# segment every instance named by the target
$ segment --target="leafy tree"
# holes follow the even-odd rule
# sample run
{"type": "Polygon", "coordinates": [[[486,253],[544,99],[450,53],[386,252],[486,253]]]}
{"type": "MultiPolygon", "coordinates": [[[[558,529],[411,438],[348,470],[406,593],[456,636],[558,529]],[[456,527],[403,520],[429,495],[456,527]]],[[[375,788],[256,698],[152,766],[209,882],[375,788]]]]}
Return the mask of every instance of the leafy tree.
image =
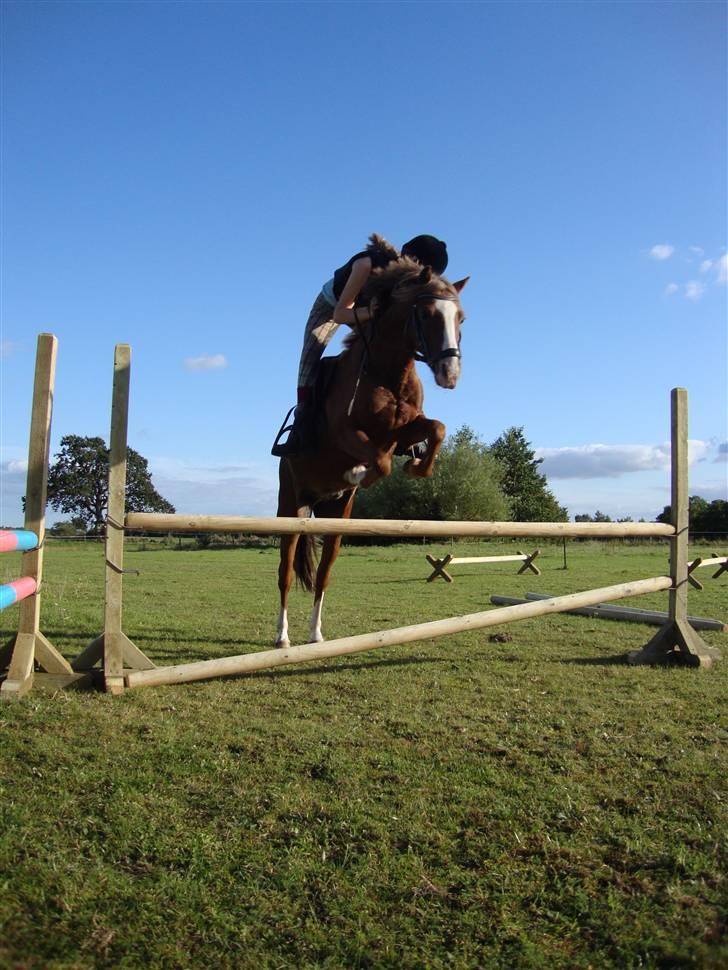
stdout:
{"type": "Polygon", "coordinates": [[[402,518],[460,520],[501,520],[509,517],[509,509],[500,487],[501,469],[486,447],[469,427],[463,426],[443,444],[431,479],[413,479],[401,472],[406,459],[397,457],[392,475],[367,490],[360,490],[357,494],[354,511],[355,516],[370,518],[402,518]]]}
{"type": "MultiPolygon", "coordinates": [[[[709,503],[702,496],[689,496],[689,529],[691,533],[707,533],[728,534],[728,501],[722,500],[715,500],[709,503]]],[[[670,523],[672,515],[671,505],[667,505],[657,517],[658,522],[670,523]]]]}
{"type": "MultiPolygon", "coordinates": [[[[103,532],[108,502],[109,451],[102,438],[69,435],[61,438],[61,448],[49,470],[48,483],[48,501],[53,508],[74,516],[74,522],[80,521],[87,531],[96,534],[103,532]]],[[[147,460],[135,450],[127,448],[127,474],[126,507],[128,511],[149,511],[173,513],[175,508],[157,492],[152,483],[147,460]]]]}
{"type": "Polygon", "coordinates": [[[522,428],[512,427],[502,434],[491,446],[491,453],[501,465],[503,470],[502,487],[511,509],[511,518],[515,521],[567,521],[568,517],[567,509],[559,505],[554,496],[548,488],[546,478],[537,470],[542,460],[535,458],[535,453],[526,440],[522,428]]]}
{"type": "Polygon", "coordinates": [[[479,440],[472,428],[464,425],[443,444],[430,484],[434,517],[443,520],[484,521],[502,521],[509,517],[510,509],[501,485],[503,474],[502,469],[485,444],[479,440]]]}
{"type": "Polygon", "coordinates": [[[426,481],[411,478],[402,471],[406,458],[394,458],[392,474],[368,489],[359,489],[356,496],[353,515],[360,518],[395,519],[431,519],[435,518],[431,492],[426,481]]]}

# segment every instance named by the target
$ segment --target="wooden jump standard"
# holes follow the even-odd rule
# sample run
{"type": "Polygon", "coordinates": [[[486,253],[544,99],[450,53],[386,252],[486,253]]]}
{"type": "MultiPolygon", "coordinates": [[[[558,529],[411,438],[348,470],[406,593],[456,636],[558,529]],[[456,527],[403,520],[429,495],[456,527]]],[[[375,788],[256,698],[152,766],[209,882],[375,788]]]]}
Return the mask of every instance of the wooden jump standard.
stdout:
{"type": "Polygon", "coordinates": [[[671,399],[672,453],[672,523],[562,523],[462,522],[211,516],[125,512],[124,502],[131,351],[129,345],[116,346],[111,421],[109,498],[106,555],[106,600],[104,630],[74,663],[74,670],[87,670],[102,659],[106,690],[117,694],[127,686],[167,682],[176,683],[321,658],[483,627],[604,601],[661,590],[670,590],[669,619],[647,646],[630,657],[632,663],[660,663],[677,655],[690,666],[708,666],[721,654],[707,646],[687,622],[688,552],[687,391],[674,388],[671,399]],[[570,537],[667,537],[671,544],[670,577],[658,577],[524,605],[332,641],[159,669],[129,640],[122,628],[123,540],[125,529],[172,532],[231,532],[251,534],[330,534],[371,536],[570,537]]]}
{"type": "Polygon", "coordinates": [[[49,452],[57,350],[57,338],[51,334],[38,335],[33,391],[26,486],[25,531],[35,534],[37,542],[28,545],[23,553],[21,569],[24,577],[31,579],[35,590],[20,602],[18,633],[0,652],[0,673],[7,668],[5,680],[0,688],[0,699],[9,700],[19,697],[31,689],[35,680],[61,687],[79,682],[68,663],[40,630],[40,620],[49,452]],[[45,673],[35,673],[36,665],[45,673]]]}
{"type": "Polygon", "coordinates": [[[433,567],[433,571],[426,581],[431,582],[440,577],[450,584],[454,581],[446,567],[455,565],[470,564],[488,564],[508,562],[521,562],[522,564],[518,571],[518,576],[529,570],[539,576],[541,571],[532,563],[541,554],[538,549],[529,555],[523,553],[519,550],[517,555],[509,555],[478,557],[455,557],[449,554],[440,559],[427,554],[425,559],[433,567]]]}

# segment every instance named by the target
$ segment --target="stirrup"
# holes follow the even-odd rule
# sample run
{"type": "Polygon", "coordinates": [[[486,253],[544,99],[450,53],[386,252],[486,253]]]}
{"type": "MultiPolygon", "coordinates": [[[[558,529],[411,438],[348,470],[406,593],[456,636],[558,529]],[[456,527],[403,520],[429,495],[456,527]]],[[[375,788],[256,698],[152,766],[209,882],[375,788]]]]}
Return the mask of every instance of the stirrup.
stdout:
{"type": "Polygon", "coordinates": [[[286,453],[286,448],[287,442],[280,444],[281,437],[292,430],[295,422],[291,424],[287,424],[291,415],[296,410],[297,404],[289,409],[277,434],[271,449],[271,454],[275,457],[284,457],[286,453]]]}

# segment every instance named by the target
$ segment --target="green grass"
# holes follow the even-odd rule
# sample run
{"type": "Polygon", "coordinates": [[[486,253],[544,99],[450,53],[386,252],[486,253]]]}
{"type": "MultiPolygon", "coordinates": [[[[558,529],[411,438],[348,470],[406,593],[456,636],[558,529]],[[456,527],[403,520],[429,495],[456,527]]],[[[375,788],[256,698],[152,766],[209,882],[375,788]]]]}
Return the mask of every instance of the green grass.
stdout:
{"type": "MultiPolygon", "coordinates": [[[[19,703],[0,705],[0,966],[29,968],[156,967],[627,968],[725,967],[728,963],[727,717],[728,649],[726,634],[703,632],[706,643],[723,648],[725,660],[709,671],[628,667],[619,658],[646,643],[656,628],[560,615],[502,627],[512,641],[490,642],[497,628],[234,679],[132,691],[119,698],[94,693],[34,691],[19,703]]],[[[455,584],[426,583],[425,552],[441,555],[451,546],[351,547],[340,558],[326,605],[323,630],[331,638],[486,609],[491,593],[570,592],[666,573],[667,545],[571,543],[565,571],[560,545],[543,545],[540,576],[517,577],[514,564],[452,567],[455,584]]],[[[276,550],[134,551],[130,546],[124,566],[142,571],[125,579],[124,629],[160,665],[270,648],[277,613],[276,550]]],[[[103,550],[48,543],[43,606],[43,631],[68,658],[78,654],[102,627],[103,550]]],[[[728,620],[727,576],[713,582],[704,568],[705,592],[690,595],[690,613],[728,620]]],[[[294,593],[290,629],[294,642],[306,641],[310,598],[294,593]]],[[[513,552],[513,544],[456,545],[461,555],[513,552]]],[[[665,610],[667,594],[654,594],[630,604],[665,610]]],[[[16,577],[18,558],[2,557],[2,580],[16,577]]],[[[0,613],[3,633],[12,633],[18,608],[0,613]]]]}

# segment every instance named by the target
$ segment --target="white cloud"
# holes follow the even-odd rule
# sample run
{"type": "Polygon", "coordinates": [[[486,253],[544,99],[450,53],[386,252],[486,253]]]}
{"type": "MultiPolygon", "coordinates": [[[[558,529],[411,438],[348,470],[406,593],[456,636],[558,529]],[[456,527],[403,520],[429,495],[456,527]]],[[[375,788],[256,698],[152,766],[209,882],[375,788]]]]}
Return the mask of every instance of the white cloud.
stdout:
{"type": "Polygon", "coordinates": [[[689,246],[689,250],[694,256],[698,257],[702,257],[704,254],[704,248],[697,246],[689,246]]]}
{"type": "Polygon", "coordinates": [[[189,464],[179,460],[160,457],[150,459],[149,463],[155,487],[181,513],[192,514],[247,515],[275,515],[278,485],[277,476],[270,468],[253,464],[219,465],[189,464]]]}
{"type": "Polygon", "coordinates": [[[671,296],[679,291],[679,287],[676,283],[672,282],[665,287],[664,294],[667,296],[671,296]]]}
{"type": "MultiPolygon", "coordinates": [[[[583,479],[600,478],[615,478],[625,474],[655,470],[667,470],[670,466],[670,445],[613,445],[592,444],[576,447],[550,448],[538,448],[535,455],[543,460],[540,470],[549,479],[579,478],[583,479]]],[[[693,439],[689,444],[689,463],[701,461],[710,450],[710,443],[693,439]]]]}
{"type": "Polygon", "coordinates": [[[228,362],[223,354],[217,354],[184,359],[184,367],[189,370],[207,370],[225,368],[228,362]]]}
{"type": "Polygon", "coordinates": [[[686,298],[696,302],[702,298],[705,290],[705,286],[701,281],[691,280],[685,284],[685,294],[686,298]]]}
{"type": "Polygon", "coordinates": [[[713,260],[709,259],[705,259],[701,264],[699,270],[701,274],[705,274],[710,270],[713,265],[713,260]]]}
{"type": "Polygon", "coordinates": [[[19,347],[18,343],[8,340],[2,340],[0,343],[0,359],[6,359],[12,356],[19,347]]]}
{"type": "Polygon", "coordinates": [[[663,261],[668,259],[674,254],[674,246],[667,244],[656,244],[650,251],[650,257],[658,261],[663,261]]]}
{"type": "Polygon", "coordinates": [[[725,285],[728,281],[728,253],[721,256],[716,262],[717,268],[717,282],[725,285]]]}

